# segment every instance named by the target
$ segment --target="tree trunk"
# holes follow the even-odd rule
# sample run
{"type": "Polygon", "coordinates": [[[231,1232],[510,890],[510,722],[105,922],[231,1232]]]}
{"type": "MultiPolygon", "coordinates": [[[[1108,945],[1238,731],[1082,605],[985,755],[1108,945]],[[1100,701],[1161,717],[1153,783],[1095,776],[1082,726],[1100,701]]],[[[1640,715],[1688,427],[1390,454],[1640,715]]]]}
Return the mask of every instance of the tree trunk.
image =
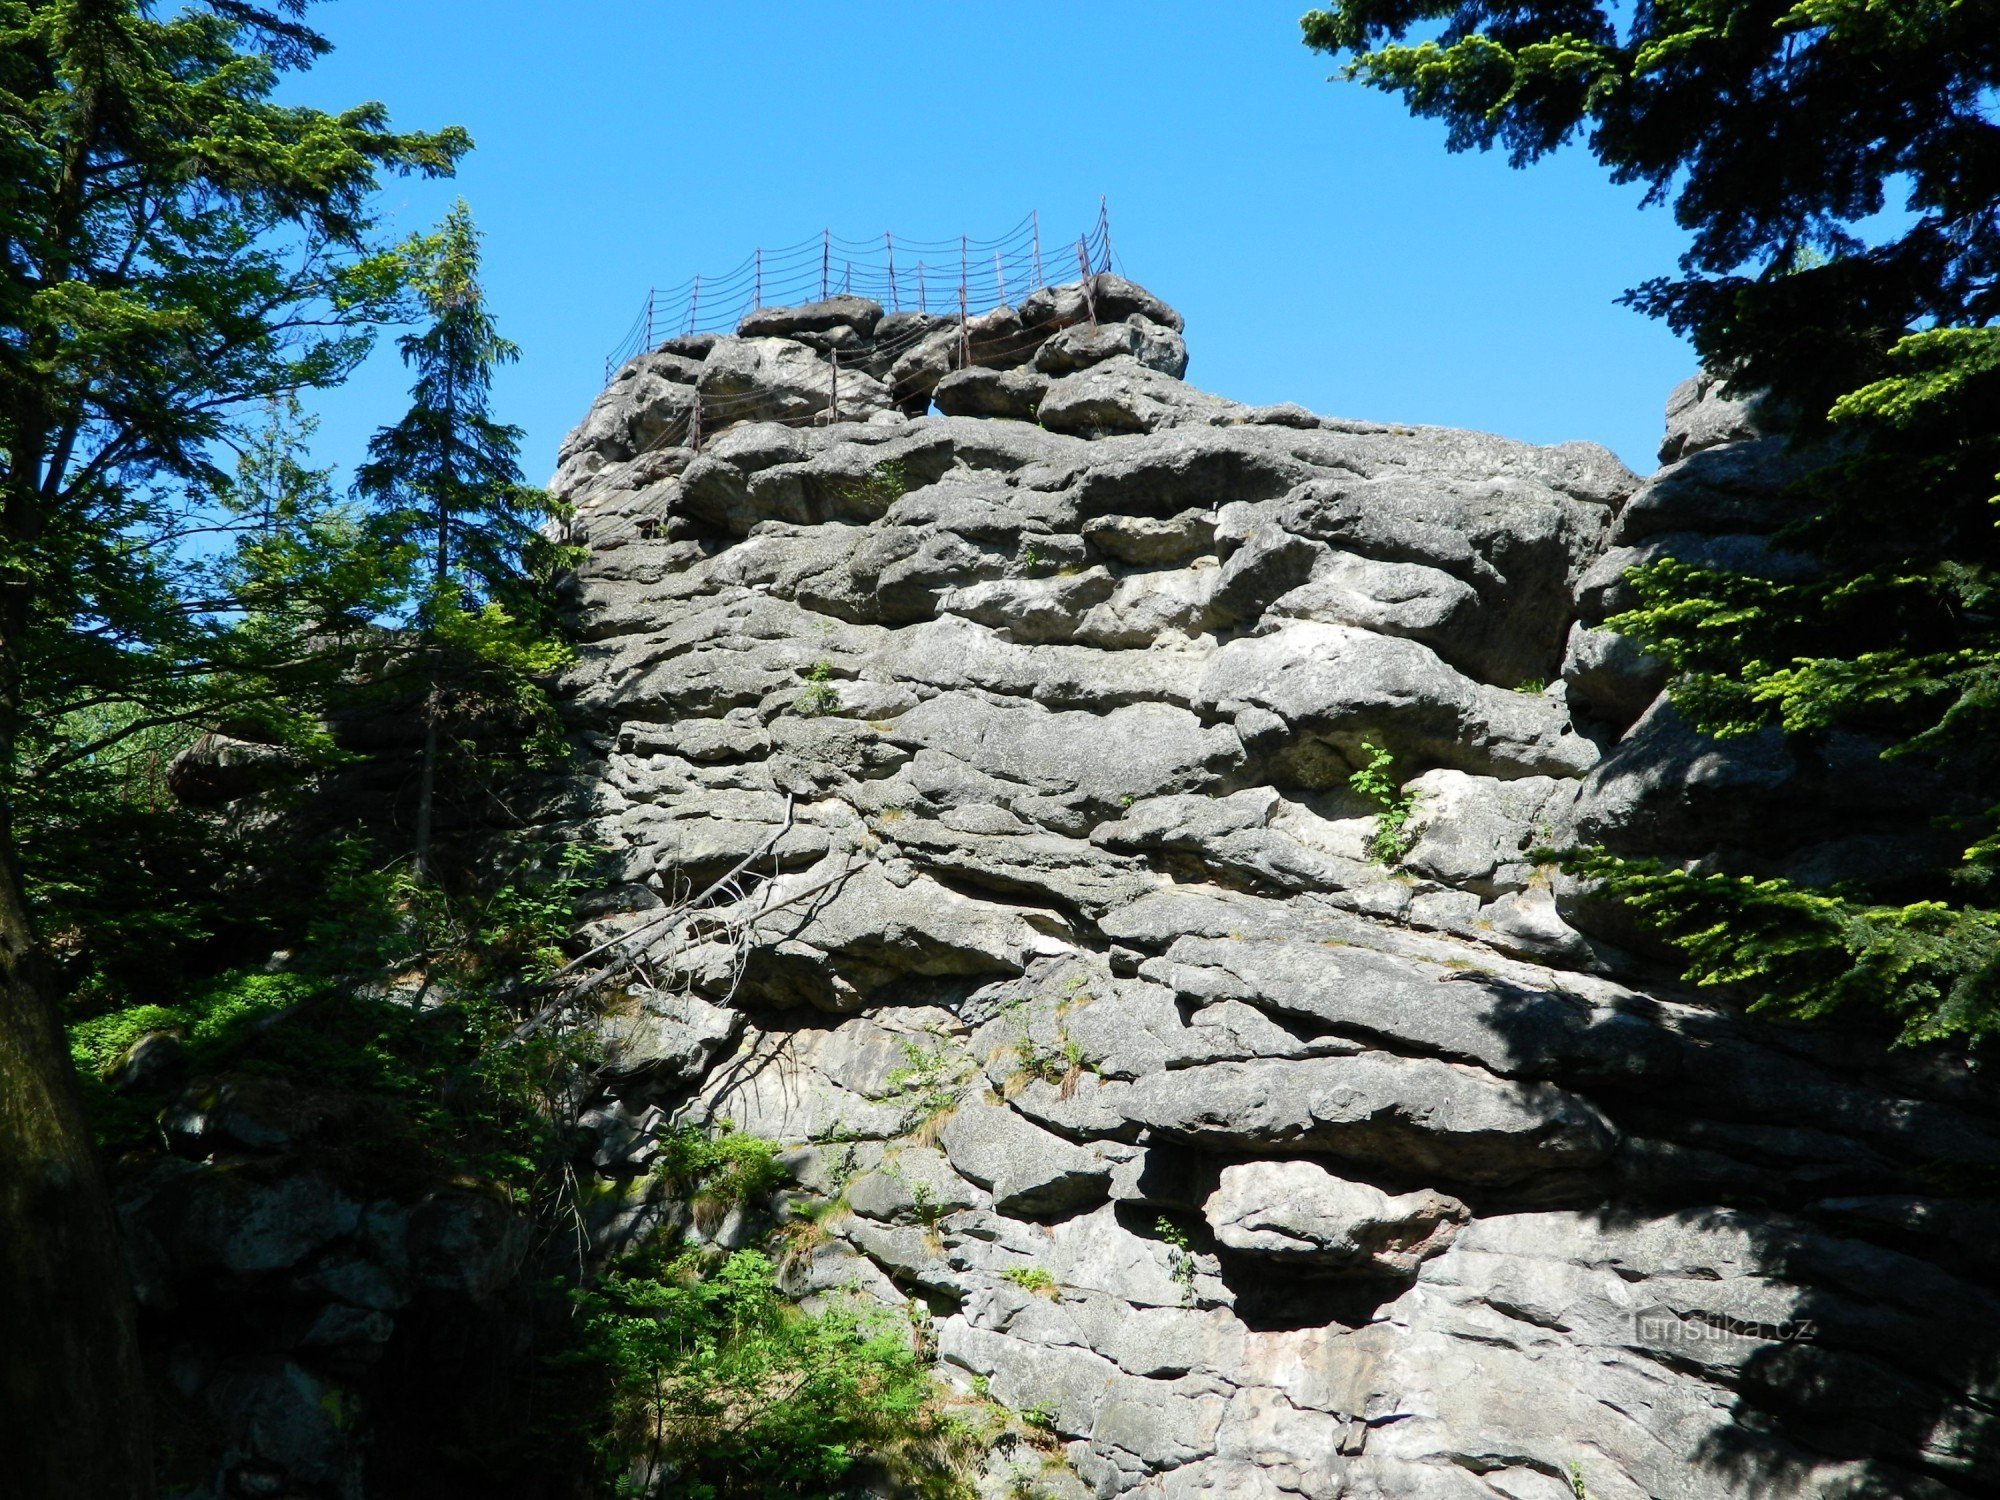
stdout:
{"type": "Polygon", "coordinates": [[[417,882],[428,884],[432,877],[430,853],[431,848],[437,763],[440,743],[440,694],[435,682],[435,667],[434,680],[425,702],[425,734],[421,761],[415,831],[414,871],[417,882]]]}
{"type": "Polygon", "coordinates": [[[36,944],[9,850],[0,847],[0,1452],[7,1494],[22,1500],[143,1500],[153,1494],[153,1457],[133,1298],[106,1187],[91,1141],[48,974],[36,944]]]}

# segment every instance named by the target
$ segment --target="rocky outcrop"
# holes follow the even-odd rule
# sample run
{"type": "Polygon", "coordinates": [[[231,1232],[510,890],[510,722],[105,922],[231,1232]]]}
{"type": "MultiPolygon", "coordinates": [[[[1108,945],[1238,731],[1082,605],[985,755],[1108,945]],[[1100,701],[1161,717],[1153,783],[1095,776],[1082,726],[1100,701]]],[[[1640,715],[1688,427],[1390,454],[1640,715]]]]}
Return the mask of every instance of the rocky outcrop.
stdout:
{"type": "Polygon", "coordinates": [[[1661,555],[1801,568],[1773,541],[1787,461],[1750,409],[1698,386],[1676,392],[1665,470],[1642,482],[1606,452],[1240,406],[1184,385],[1180,318],[1138,287],[1037,292],[984,348],[954,326],[929,331],[877,379],[792,420],[793,371],[846,338],[860,364],[887,321],[872,307],[757,318],[704,353],[645,355],[619,374],[567,447],[559,484],[583,511],[576,614],[589,645],[564,690],[591,762],[565,834],[619,850],[626,926],[783,830],[730,918],[733,943],[680,928],[649,940],[665,961],[604,1026],[615,1047],[599,1083],[626,1119],[744,1129],[782,1142],[804,1191],[845,1203],[799,1290],[930,1309],[942,1372],[1047,1420],[1084,1491],[1190,1497],[1945,1497],[1995,1494],[2000,1308],[1976,1199],[2000,1144],[1994,1093],[1962,1062],[1882,1054],[1879,1039],[1761,1022],[1667,984],[1540,852],[1583,839],[1686,857],[1727,845],[1797,869],[1879,849],[1927,792],[1869,775],[1867,746],[1712,745],[1678,724],[1654,665],[1607,628],[1628,566],[1661,555]],[[771,399],[709,428],[699,454],[647,446],[697,394],[768,378],[771,399]],[[1401,848],[1385,860],[1373,804],[1348,783],[1379,746],[1412,799],[1401,848]]]}
{"type": "MultiPolygon", "coordinates": [[[[170,1408],[206,1464],[191,1494],[360,1497],[393,1473],[421,1488],[431,1449],[497,1453],[533,1395],[530,1282],[663,1236],[734,1247],[790,1219],[789,1288],[812,1308],[855,1302],[903,1314],[945,1381],[1011,1407],[1063,1463],[993,1461],[982,1493],[1238,1499],[1944,1500],[2000,1494],[2000,1206],[1993,1197],[2000,1096],[1965,1059],[1887,1051],[1874,1034],[1776,1024],[1679,986],[1627,918],[1557,872],[1546,851],[1580,842],[1828,881],[1934,861],[1951,793],[1854,734],[1706,740],[1673,713],[1661,670],[1608,622],[1635,602],[1628,570],[1663,557],[1797,578],[1813,565],[1783,543],[1795,466],[1767,410],[1700,378],[1673,393],[1660,471],[1642,480],[1603,451],[1245,406],[1188,386],[1184,321],[1145,288],[1105,275],[961,322],[849,298],[753,312],[734,336],[673,339],[622,368],[564,446],[558,478],[587,556],[569,587],[581,657],[558,687],[580,753],[573,771],[516,798],[527,836],[605,851],[587,943],[637,960],[592,995],[562,1121],[580,1182],[558,1267],[515,1209],[393,1139],[351,1094],[244,1074],[194,1079],[176,1032],[141,1037],[108,1081],[169,1099],[158,1150],[122,1173],[119,1206],[170,1408]],[[793,1183],[766,1203],[700,1214],[656,1168],[689,1127],[776,1141],[793,1183]],[[1386,751],[1397,793],[1351,784],[1386,751]]],[[[279,750],[218,732],[175,763],[175,789],[201,806],[252,798],[301,774],[279,750]]],[[[408,748],[407,712],[344,727],[343,742],[408,748]]]]}

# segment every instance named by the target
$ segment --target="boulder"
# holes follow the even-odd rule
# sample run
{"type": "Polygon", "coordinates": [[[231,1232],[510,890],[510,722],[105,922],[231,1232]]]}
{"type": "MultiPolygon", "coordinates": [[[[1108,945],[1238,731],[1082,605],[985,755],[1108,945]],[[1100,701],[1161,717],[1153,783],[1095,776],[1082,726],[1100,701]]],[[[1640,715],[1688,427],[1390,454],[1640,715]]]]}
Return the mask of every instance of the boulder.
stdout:
{"type": "Polygon", "coordinates": [[[1173,566],[1186,563],[1212,550],[1215,536],[1215,515],[1210,511],[1188,510],[1169,517],[1106,515],[1094,517],[1083,525],[1083,536],[1092,546],[1119,561],[1141,567],[1173,566]]]}
{"type": "Polygon", "coordinates": [[[1513,1186],[1547,1173],[1591,1167],[1605,1160],[1617,1134],[1600,1112],[1580,1097],[1546,1084],[1504,1081],[1475,1068],[1375,1052],[1349,1057],[1223,1062],[1149,1075],[1135,1083],[1126,1107],[1129,1117],[1153,1130],[1215,1149],[1314,1151],[1367,1168],[1477,1186],[1513,1186]]]}
{"type": "Polygon", "coordinates": [[[1567,700],[1583,713],[1621,731],[1636,721],[1667,686],[1667,669],[1630,638],[1613,631],[1592,628],[1579,621],[1571,627],[1561,674],[1567,689],[1567,700]]]}
{"type": "Polygon", "coordinates": [[[1128,354],[1118,353],[1077,373],[1056,379],[1042,398],[1038,414],[1041,425],[1056,432],[1092,439],[1128,433],[1149,433],[1186,425],[1209,426],[1232,420],[1241,408],[1235,403],[1197,391],[1172,376],[1146,366],[1128,354]]]}
{"type": "Polygon", "coordinates": [[[840,295],[824,300],[791,307],[767,307],[753,310],[740,321],[737,332],[740,338],[791,337],[801,334],[827,334],[839,329],[850,329],[863,340],[874,334],[885,313],[879,303],[858,296],[840,295]]]}
{"type": "Polygon", "coordinates": [[[932,399],[938,410],[948,415],[1033,422],[1051,381],[1035,371],[1017,369],[999,370],[975,367],[954,372],[941,378],[932,389],[932,399]]]}
{"type": "Polygon", "coordinates": [[[892,408],[888,388],[859,368],[838,369],[833,358],[825,358],[804,344],[788,338],[756,337],[726,340],[717,345],[704,363],[699,387],[704,425],[712,431],[735,423],[769,421],[796,423],[829,412],[834,420],[860,420],[892,408]]]}
{"type": "Polygon", "coordinates": [[[1042,287],[1024,296],[1018,308],[1024,323],[1031,327],[1066,327],[1087,321],[1094,310],[1098,322],[1118,322],[1137,315],[1178,334],[1185,332],[1183,317],[1148,290],[1114,273],[1102,272],[1091,277],[1088,297],[1081,282],[1042,287]]]}
{"type": "Polygon", "coordinates": [[[1751,440],[1772,434],[1780,424],[1767,397],[1757,393],[1725,394],[1726,379],[1707,370],[1673,387],[1666,404],[1666,431],[1659,450],[1661,464],[1670,464],[1699,452],[1728,443],[1751,440]]]}
{"type": "Polygon", "coordinates": [[[709,1004],[692,995],[641,992],[629,1001],[629,1009],[613,1011],[597,1027],[605,1050],[600,1072],[619,1085],[639,1078],[662,1090],[679,1087],[700,1077],[712,1057],[741,1031],[742,1013],[709,1004]]]}
{"type": "Polygon", "coordinates": [[[1346,1275],[1412,1278],[1423,1261],[1446,1250],[1471,1214],[1462,1202],[1438,1192],[1420,1191],[1391,1196],[1374,1187],[1335,1176],[1316,1163],[1301,1161],[1256,1161],[1223,1168],[1217,1188],[1203,1206],[1203,1215],[1221,1245],[1242,1253],[1346,1275]]]}
{"type": "Polygon", "coordinates": [[[1032,1217],[1069,1211],[1106,1196],[1110,1167],[1101,1158],[1034,1125],[1005,1106],[977,1101],[960,1106],[939,1132],[939,1144],[955,1171],[991,1192],[995,1206],[1000,1212],[1032,1217]]]}
{"type": "Polygon", "coordinates": [[[1187,348],[1179,334],[1139,316],[1126,321],[1076,325],[1061,330],[1040,344],[1033,354],[1034,369],[1055,378],[1072,374],[1120,357],[1130,357],[1146,368],[1179,380],[1186,372],[1187,348]]]}

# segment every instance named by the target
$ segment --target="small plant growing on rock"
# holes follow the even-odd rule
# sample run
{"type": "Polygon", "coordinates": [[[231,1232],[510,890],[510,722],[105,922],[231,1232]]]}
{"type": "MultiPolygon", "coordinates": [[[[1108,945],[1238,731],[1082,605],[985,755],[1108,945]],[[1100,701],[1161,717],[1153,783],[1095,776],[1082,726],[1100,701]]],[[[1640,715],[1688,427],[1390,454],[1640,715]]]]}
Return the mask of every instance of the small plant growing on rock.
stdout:
{"type": "Polygon", "coordinates": [[[832,663],[823,659],[814,663],[806,674],[806,687],[793,704],[794,712],[803,717],[823,716],[835,712],[839,706],[838,694],[832,683],[832,663]]]}
{"type": "Polygon", "coordinates": [[[1058,1283],[1051,1272],[1040,1266],[1015,1266],[1007,1269],[1001,1273],[1003,1279],[1032,1294],[1045,1296],[1053,1299],[1057,1294],[1058,1283]]]}
{"type": "Polygon", "coordinates": [[[1369,760],[1349,777],[1349,787],[1378,806],[1377,827],[1367,843],[1370,857],[1392,867],[1406,854],[1413,840],[1406,826],[1416,800],[1414,794],[1406,793],[1393,777],[1393,756],[1385,749],[1368,740],[1360,747],[1369,760]]]}
{"type": "Polygon", "coordinates": [[[1196,1263],[1187,1234],[1163,1215],[1156,1221],[1156,1232],[1169,1248],[1170,1275],[1182,1289],[1183,1304],[1192,1304],[1196,1263]]]}
{"type": "Polygon", "coordinates": [[[778,1147],[771,1141],[725,1129],[713,1138],[689,1125],[664,1136],[652,1171],[689,1200],[697,1223],[706,1229],[721,1221],[733,1209],[763,1200],[790,1180],[790,1174],[778,1158],[778,1147]]]}
{"type": "Polygon", "coordinates": [[[910,1039],[901,1044],[906,1065],[891,1072],[887,1079],[892,1101],[909,1107],[918,1119],[915,1134],[921,1143],[929,1144],[938,1128],[962,1100],[972,1068],[971,1060],[952,1047],[948,1039],[938,1035],[929,1049],[910,1039]]]}
{"type": "Polygon", "coordinates": [[[1587,1489],[1579,1464],[1573,1460],[1568,1464],[1568,1479],[1574,1500],[1589,1500],[1587,1489]]]}
{"type": "Polygon", "coordinates": [[[1055,1408],[1041,1403],[1021,1408],[1019,1415],[1023,1423],[1030,1428],[1043,1433],[1054,1433],[1058,1416],[1055,1408]]]}
{"type": "Polygon", "coordinates": [[[843,490],[847,498],[875,513],[884,512],[911,489],[911,483],[903,462],[896,458],[875,465],[865,477],[849,482],[843,490]]]}
{"type": "Polygon", "coordinates": [[[781,1282],[788,1282],[819,1248],[833,1239],[832,1223],[851,1212],[844,1193],[837,1198],[812,1201],[798,1207],[791,1218],[778,1226],[771,1236],[771,1248],[775,1258],[776,1272],[781,1282]]]}
{"type": "Polygon", "coordinates": [[[1026,1035],[1014,1045],[1019,1061],[1013,1080],[1019,1087],[1036,1080],[1056,1085],[1064,1099],[1072,1097],[1081,1076],[1087,1069],[1087,1061],[1080,1045],[1062,1028],[1054,1045],[1044,1046],[1026,1035]]]}

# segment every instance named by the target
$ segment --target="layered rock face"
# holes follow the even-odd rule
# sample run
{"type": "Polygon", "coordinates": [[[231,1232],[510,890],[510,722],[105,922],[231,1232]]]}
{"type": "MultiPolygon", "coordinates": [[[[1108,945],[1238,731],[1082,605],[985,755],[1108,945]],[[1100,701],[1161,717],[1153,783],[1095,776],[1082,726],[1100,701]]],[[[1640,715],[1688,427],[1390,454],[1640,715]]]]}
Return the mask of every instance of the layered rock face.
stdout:
{"type": "Polygon", "coordinates": [[[1597,623],[1618,607],[1623,568],[1652,555],[1724,555],[1800,567],[1768,544],[1784,462],[1748,414],[1697,386],[1678,392],[1671,465],[1643,483],[1604,451],[1239,406],[1183,384],[1179,317],[1141,289],[1104,277],[1008,313],[1002,335],[936,326],[877,371],[894,330],[870,303],[765,312],[739,337],[666,348],[623,369],[565,449],[559,484],[580,507],[582,655],[565,695],[594,759],[570,835],[612,848],[622,873],[600,927],[644,957],[604,1016],[598,1165],[630,1185],[599,1212],[601,1249],[684,1222],[643,1170],[669,1126],[733,1127],[782,1142],[802,1191],[839,1205],[794,1276],[801,1293],[911,1310],[949,1380],[995,1397],[1057,1435],[1072,1473],[1036,1477],[1047,1492],[1206,1497],[1940,1497],[2000,1494],[1993,1402],[2000,1351],[1991,1194],[1997,1098],[1963,1062],[1884,1052],[1879,1039],[1761,1022],[1677,989],[1537,853],[1583,840],[1683,856],[1729,846],[1794,870],[1893,856],[1926,839],[1921,788],[1885,786],[1861,747],[1702,742],[1657,699],[1658,670],[1597,623]],[[1382,750],[1411,802],[1400,838],[1349,780],[1382,750]],[[673,903],[732,874],[697,921],[673,903]]]}

